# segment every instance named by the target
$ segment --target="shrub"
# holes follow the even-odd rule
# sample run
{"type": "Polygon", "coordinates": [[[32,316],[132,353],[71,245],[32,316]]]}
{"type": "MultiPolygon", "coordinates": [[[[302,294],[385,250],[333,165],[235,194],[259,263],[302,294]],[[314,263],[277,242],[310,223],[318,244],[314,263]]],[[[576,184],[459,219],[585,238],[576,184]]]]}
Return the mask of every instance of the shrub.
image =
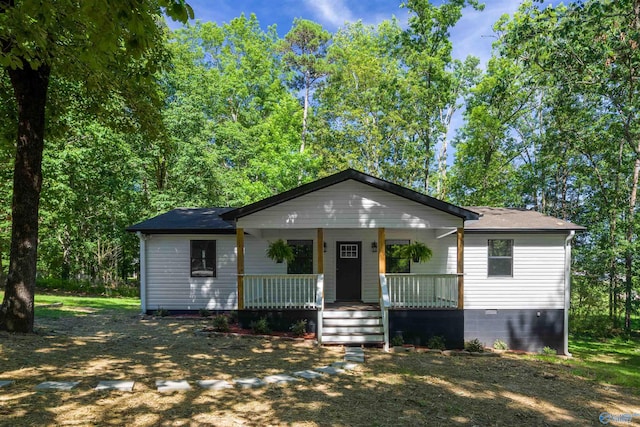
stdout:
{"type": "Polygon", "coordinates": [[[229,325],[228,317],[224,315],[216,315],[213,319],[213,327],[215,331],[222,332],[227,332],[230,330],[229,325]]]}
{"type": "Polygon", "coordinates": [[[170,315],[169,310],[159,307],[154,313],[154,315],[160,317],[165,317],[170,315]]]}
{"type": "Polygon", "coordinates": [[[251,322],[250,327],[255,334],[269,334],[271,331],[268,321],[266,317],[263,317],[259,319],[259,320],[251,322]]]}
{"type": "Polygon", "coordinates": [[[444,337],[440,336],[433,336],[428,340],[427,345],[427,347],[431,349],[436,349],[443,350],[446,348],[445,341],[444,337]]]}
{"type": "Polygon", "coordinates": [[[401,346],[404,344],[404,340],[402,334],[397,334],[393,336],[391,340],[391,345],[394,346],[401,346]]]}
{"type": "Polygon", "coordinates": [[[38,278],[36,281],[36,287],[41,290],[50,290],[81,294],[83,295],[120,297],[139,297],[139,290],[136,284],[133,285],[121,283],[115,283],[111,284],[100,282],[93,282],[85,280],[68,280],[53,278],[38,278]]]}
{"type": "Polygon", "coordinates": [[[289,328],[293,335],[298,337],[303,336],[305,335],[306,331],[307,323],[307,319],[303,319],[293,323],[289,328]]]}
{"type": "Polygon", "coordinates": [[[465,350],[466,350],[470,352],[483,352],[484,350],[484,345],[477,338],[470,341],[465,342],[465,346],[464,344],[465,350]]]}
{"type": "Polygon", "coordinates": [[[545,346],[542,350],[542,354],[548,356],[553,356],[557,355],[557,354],[556,350],[548,346],[545,346]]]}
{"type": "Polygon", "coordinates": [[[209,310],[204,308],[200,308],[202,309],[199,309],[199,315],[202,317],[209,317],[211,314],[209,310]]]}
{"type": "Polygon", "coordinates": [[[508,350],[508,345],[505,341],[498,339],[497,338],[494,342],[493,347],[494,349],[499,350],[508,350]]]}

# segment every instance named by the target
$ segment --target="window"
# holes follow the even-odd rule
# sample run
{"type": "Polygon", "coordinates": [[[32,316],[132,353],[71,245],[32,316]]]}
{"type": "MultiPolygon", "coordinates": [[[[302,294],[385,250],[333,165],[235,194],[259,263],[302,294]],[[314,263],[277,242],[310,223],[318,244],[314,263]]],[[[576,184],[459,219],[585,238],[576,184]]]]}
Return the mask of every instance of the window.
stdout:
{"type": "Polygon", "coordinates": [[[346,259],[354,259],[358,258],[358,245],[356,244],[340,244],[340,258],[346,259]]]}
{"type": "Polygon", "coordinates": [[[216,240],[191,240],[191,277],[216,277],[216,240]]]}
{"type": "Polygon", "coordinates": [[[513,258],[513,240],[507,239],[488,239],[488,276],[512,276],[513,258]]]}
{"type": "Polygon", "coordinates": [[[294,254],[294,260],[287,263],[287,274],[313,274],[313,240],[288,240],[287,244],[292,247],[294,254]]]}
{"type": "Polygon", "coordinates": [[[398,253],[401,247],[410,243],[409,240],[387,240],[385,243],[386,267],[386,273],[410,273],[410,258],[404,258],[398,253]]]}

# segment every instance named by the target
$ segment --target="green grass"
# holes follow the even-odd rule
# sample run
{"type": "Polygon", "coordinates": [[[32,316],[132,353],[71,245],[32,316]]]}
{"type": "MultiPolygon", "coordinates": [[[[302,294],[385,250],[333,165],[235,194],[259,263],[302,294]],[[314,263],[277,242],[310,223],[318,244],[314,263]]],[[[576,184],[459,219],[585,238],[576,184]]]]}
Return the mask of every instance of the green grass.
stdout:
{"type": "MultiPolygon", "coordinates": [[[[35,299],[35,316],[43,318],[54,318],[84,316],[93,313],[100,313],[118,311],[124,314],[134,314],[140,311],[140,300],[136,298],[93,297],[44,294],[36,294],[35,299]],[[62,303],[61,307],[43,307],[43,305],[57,304],[62,303]]],[[[0,301],[4,296],[4,292],[0,291],[0,301]]]]}
{"type": "Polygon", "coordinates": [[[552,363],[557,363],[570,367],[573,374],[596,382],[613,385],[625,386],[640,389],[640,339],[636,338],[627,339],[618,337],[608,339],[580,338],[571,338],[569,344],[569,350],[574,358],[566,360],[553,356],[538,355],[534,358],[552,363]]]}

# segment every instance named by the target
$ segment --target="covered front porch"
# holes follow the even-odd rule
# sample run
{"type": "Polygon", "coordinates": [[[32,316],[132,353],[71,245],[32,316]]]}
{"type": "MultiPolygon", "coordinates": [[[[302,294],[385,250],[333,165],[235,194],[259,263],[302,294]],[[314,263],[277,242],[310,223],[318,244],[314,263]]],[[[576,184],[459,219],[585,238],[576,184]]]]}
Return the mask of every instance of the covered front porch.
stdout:
{"type": "MultiPolygon", "coordinates": [[[[248,232],[237,227],[237,263],[238,309],[257,313],[289,311],[293,312],[306,311],[308,316],[313,318],[319,343],[378,343],[388,347],[390,338],[389,312],[401,310],[459,310],[463,308],[463,292],[464,288],[463,263],[464,230],[460,227],[447,232],[440,230],[424,230],[420,233],[412,232],[413,237],[425,239],[439,251],[432,263],[417,263],[410,261],[413,273],[389,273],[387,267],[387,250],[389,242],[399,242],[401,237],[409,237],[405,231],[380,228],[372,230],[296,230],[292,233],[282,230],[262,230],[257,237],[255,231],[248,232]],[[261,272],[246,260],[256,258],[254,242],[248,250],[245,243],[250,239],[266,242],[278,236],[293,242],[311,241],[313,249],[313,273],[295,274],[261,272]],[[340,263],[343,257],[356,265],[351,266],[340,263]],[[345,279],[340,273],[345,268],[357,271],[348,271],[345,279]],[[450,272],[453,263],[456,272],[450,272]],[[372,232],[376,238],[370,239],[372,232]]],[[[272,262],[262,267],[266,270],[280,269],[286,271],[286,266],[272,262]]]]}

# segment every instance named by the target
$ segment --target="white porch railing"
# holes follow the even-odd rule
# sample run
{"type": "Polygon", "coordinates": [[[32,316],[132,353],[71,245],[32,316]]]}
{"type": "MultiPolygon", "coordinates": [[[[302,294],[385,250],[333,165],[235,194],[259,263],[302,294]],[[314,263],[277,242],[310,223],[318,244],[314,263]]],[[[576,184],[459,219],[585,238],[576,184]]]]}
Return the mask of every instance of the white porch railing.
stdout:
{"type": "Polygon", "coordinates": [[[386,281],[389,288],[390,302],[392,308],[458,308],[458,274],[393,274],[386,274],[386,281]]]}
{"type": "Polygon", "coordinates": [[[391,303],[389,291],[385,274],[379,274],[380,298],[380,308],[382,319],[383,324],[384,340],[384,351],[389,351],[389,308],[391,307],[391,303]]]}
{"type": "Polygon", "coordinates": [[[317,294],[323,275],[307,274],[292,274],[290,275],[244,275],[244,307],[250,309],[316,309],[318,304],[317,294]]]}

